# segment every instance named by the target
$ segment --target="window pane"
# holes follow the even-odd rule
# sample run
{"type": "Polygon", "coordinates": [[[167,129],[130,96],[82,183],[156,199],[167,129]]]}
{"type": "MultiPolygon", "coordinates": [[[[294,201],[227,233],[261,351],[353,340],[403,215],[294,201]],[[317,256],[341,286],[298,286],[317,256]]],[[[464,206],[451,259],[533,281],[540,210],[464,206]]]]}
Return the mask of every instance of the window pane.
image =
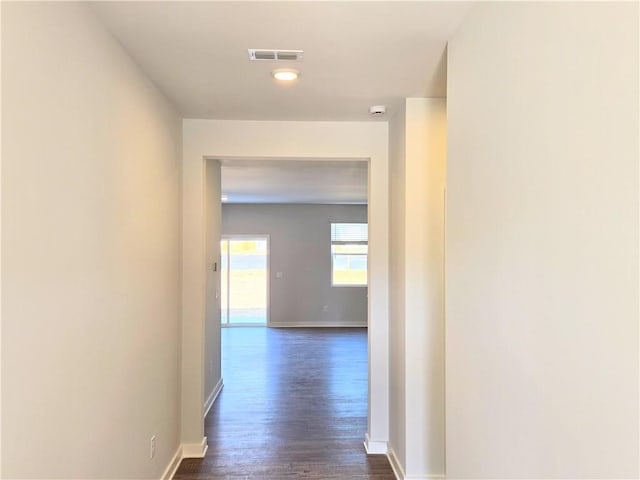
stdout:
{"type": "Polygon", "coordinates": [[[348,265],[347,256],[343,255],[334,255],[333,258],[333,263],[334,273],[336,270],[345,271],[348,269],[348,265]]]}
{"type": "Polygon", "coordinates": [[[227,291],[228,287],[227,283],[228,277],[227,268],[228,270],[228,240],[222,239],[220,244],[221,248],[220,266],[221,294],[221,324],[228,324],[228,307],[227,303],[228,295],[227,291]]]}
{"type": "Polygon", "coordinates": [[[333,257],[333,285],[367,285],[367,259],[366,255],[347,255],[335,254],[333,257]]]}
{"type": "Polygon", "coordinates": [[[333,244],[332,247],[332,253],[337,254],[359,254],[366,255],[368,252],[368,245],[364,244],[333,244]]]}
{"type": "Polygon", "coordinates": [[[259,239],[229,239],[229,284],[228,288],[229,302],[228,306],[229,324],[251,324],[255,323],[264,324],[266,319],[267,299],[267,241],[259,239]]]}
{"type": "Polygon", "coordinates": [[[357,255],[353,256],[349,256],[349,266],[350,270],[355,271],[364,271],[366,274],[367,266],[367,257],[363,255],[357,255]]]}

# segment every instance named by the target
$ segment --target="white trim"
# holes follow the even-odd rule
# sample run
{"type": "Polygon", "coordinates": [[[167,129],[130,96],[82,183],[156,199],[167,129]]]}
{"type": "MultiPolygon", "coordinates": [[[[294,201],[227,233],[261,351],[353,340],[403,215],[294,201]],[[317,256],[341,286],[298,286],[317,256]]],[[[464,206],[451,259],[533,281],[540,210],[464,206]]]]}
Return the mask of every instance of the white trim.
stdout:
{"type": "Polygon", "coordinates": [[[420,475],[406,476],[401,464],[398,459],[395,452],[392,447],[389,446],[388,451],[386,455],[392,468],[392,469],[397,480],[413,480],[436,479],[442,479],[446,478],[446,475],[439,474],[433,475],[420,475]]]}
{"type": "Polygon", "coordinates": [[[396,479],[401,480],[405,479],[404,471],[392,447],[388,447],[387,457],[394,473],[396,479]]]}
{"type": "Polygon", "coordinates": [[[182,444],[182,458],[203,458],[205,455],[208,448],[207,437],[203,437],[202,443],[196,444],[182,444]]]}
{"type": "Polygon", "coordinates": [[[370,440],[368,433],[365,433],[364,447],[368,455],[379,454],[386,454],[388,450],[388,442],[384,441],[374,441],[370,440]]]}
{"type": "Polygon", "coordinates": [[[206,401],[204,407],[204,413],[203,417],[206,417],[218,396],[221,391],[223,387],[223,379],[221,378],[219,380],[206,401]]]}
{"type": "Polygon", "coordinates": [[[162,475],[161,480],[172,480],[182,460],[182,445],[179,445],[173,457],[162,475]]]}
{"type": "Polygon", "coordinates": [[[389,276],[389,216],[388,207],[389,193],[388,168],[389,164],[388,125],[384,122],[357,122],[229,121],[202,119],[182,119],[184,138],[182,145],[183,167],[182,175],[183,199],[182,245],[182,342],[183,368],[192,364],[198,387],[182,382],[182,432],[202,432],[202,414],[204,371],[204,363],[201,359],[205,318],[205,277],[202,262],[206,255],[204,240],[206,230],[203,212],[206,202],[203,195],[204,159],[221,160],[236,159],[335,160],[355,159],[368,161],[369,287],[368,310],[368,354],[369,392],[367,405],[368,419],[367,429],[374,438],[388,438],[389,424],[389,350],[388,334],[389,326],[388,292],[389,276]],[[298,142],[273,142],[273,138],[284,135],[301,140],[298,142]]]}
{"type": "Polygon", "coordinates": [[[289,327],[296,328],[342,328],[366,328],[368,327],[367,323],[359,324],[348,324],[326,323],[298,323],[300,322],[292,323],[280,323],[274,322],[269,325],[269,327],[278,328],[285,328],[289,327]]]}

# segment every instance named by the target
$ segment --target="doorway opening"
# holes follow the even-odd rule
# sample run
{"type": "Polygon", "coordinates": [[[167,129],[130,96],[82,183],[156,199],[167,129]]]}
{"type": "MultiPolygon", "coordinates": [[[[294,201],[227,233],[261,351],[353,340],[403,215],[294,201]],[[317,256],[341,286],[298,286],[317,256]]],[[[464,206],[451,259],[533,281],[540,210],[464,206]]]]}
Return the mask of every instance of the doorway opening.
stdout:
{"type": "MultiPolygon", "coordinates": [[[[336,373],[357,366],[359,377],[367,380],[351,382],[359,387],[350,391],[366,406],[357,415],[360,425],[353,440],[360,449],[363,433],[368,453],[383,451],[376,438],[384,438],[384,424],[378,421],[384,410],[385,396],[379,393],[387,376],[380,375],[384,354],[387,346],[374,326],[382,327],[386,308],[369,308],[385,304],[385,245],[382,233],[386,224],[384,205],[386,190],[371,198],[379,208],[369,209],[369,190],[380,183],[380,169],[371,168],[369,158],[206,158],[218,182],[207,182],[207,205],[211,205],[206,217],[214,220],[207,245],[214,249],[207,253],[208,267],[207,299],[218,303],[207,311],[213,313],[212,321],[205,324],[205,331],[218,330],[205,338],[205,363],[211,372],[203,396],[207,399],[204,412],[213,406],[224,377],[227,394],[234,388],[241,388],[247,377],[233,373],[233,341],[258,360],[250,370],[270,385],[278,384],[287,391],[296,386],[287,384],[288,379],[261,368],[261,357],[248,338],[254,335],[253,340],[272,337],[277,340],[270,351],[282,360],[288,346],[309,350],[296,343],[296,334],[307,333],[312,339],[331,329],[347,336],[356,330],[367,339],[367,359],[336,364],[324,372],[336,373]],[[239,236],[256,237],[268,234],[268,271],[267,324],[250,328],[227,328],[237,322],[231,319],[234,303],[222,283],[229,272],[223,270],[223,262],[233,263],[229,244],[219,244],[222,238],[239,236]],[[367,234],[352,238],[353,229],[367,234]],[[288,334],[286,342],[277,339],[288,334]],[[221,314],[221,306],[230,311],[221,314]],[[332,193],[329,199],[326,195],[328,188],[332,193]]],[[[322,375],[331,390],[328,397],[338,399],[343,392],[333,380],[343,376],[322,375]]]]}
{"type": "Polygon", "coordinates": [[[231,236],[222,236],[220,244],[221,260],[221,327],[250,326],[265,326],[269,324],[269,306],[268,302],[269,294],[269,235],[235,235],[231,236]]]}

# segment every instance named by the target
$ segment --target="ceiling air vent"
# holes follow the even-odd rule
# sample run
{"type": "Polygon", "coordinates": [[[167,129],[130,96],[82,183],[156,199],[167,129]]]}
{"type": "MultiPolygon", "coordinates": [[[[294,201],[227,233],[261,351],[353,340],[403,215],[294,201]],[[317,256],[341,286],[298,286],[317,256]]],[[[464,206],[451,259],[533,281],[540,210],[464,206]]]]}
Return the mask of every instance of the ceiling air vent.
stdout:
{"type": "Polygon", "coordinates": [[[259,60],[282,61],[302,61],[303,57],[303,50],[280,50],[258,49],[248,49],[250,60],[259,60]]]}

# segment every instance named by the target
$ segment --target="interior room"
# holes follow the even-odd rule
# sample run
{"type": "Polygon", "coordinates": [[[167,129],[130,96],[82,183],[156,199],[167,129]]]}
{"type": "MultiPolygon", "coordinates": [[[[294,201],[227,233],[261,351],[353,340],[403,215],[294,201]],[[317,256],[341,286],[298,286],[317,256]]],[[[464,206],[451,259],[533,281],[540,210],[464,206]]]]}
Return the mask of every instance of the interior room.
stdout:
{"type": "Polygon", "coordinates": [[[220,319],[205,324],[205,358],[210,367],[205,374],[205,433],[216,467],[204,467],[199,459],[184,461],[173,478],[191,478],[195,471],[222,478],[232,477],[242,470],[261,478],[295,473],[301,463],[315,465],[304,475],[323,478],[334,473],[336,463],[345,476],[355,477],[375,472],[378,477],[394,478],[389,464],[380,456],[367,456],[362,444],[367,422],[367,219],[368,163],[362,160],[280,159],[220,159],[221,182],[220,319]],[[221,357],[220,377],[212,366],[221,357]]]}
{"type": "Polygon", "coordinates": [[[261,323],[274,327],[338,327],[342,326],[367,327],[367,218],[368,165],[366,161],[350,160],[225,160],[221,164],[221,230],[223,239],[230,239],[236,247],[235,257],[230,259],[230,269],[221,269],[222,287],[231,298],[227,305],[231,315],[222,313],[223,323],[239,325],[254,321],[254,313],[258,307],[263,317],[261,323]],[[266,262],[242,241],[253,237],[264,238],[260,245],[268,246],[268,257],[266,262]],[[259,279],[251,280],[256,265],[264,270],[259,279]],[[225,272],[231,272],[234,278],[225,282],[225,272]],[[265,297],[251,298],[256,289],[265,297]],[[254,270],[246,266],[254,257],[254,270]]]}
{"type": "Polygon", "coordinates": [[[0,476],[4,479],[378,479],[636,479],[640,477],[639,88],[639,2],[209,1],[192,2],[0,2],[1,31],[0,476]],[[322,186],[332,186],[337,200],[321,202],[322,186]],[[324,169],[339,171],[330,183],[321,181],[324,169]]]}

